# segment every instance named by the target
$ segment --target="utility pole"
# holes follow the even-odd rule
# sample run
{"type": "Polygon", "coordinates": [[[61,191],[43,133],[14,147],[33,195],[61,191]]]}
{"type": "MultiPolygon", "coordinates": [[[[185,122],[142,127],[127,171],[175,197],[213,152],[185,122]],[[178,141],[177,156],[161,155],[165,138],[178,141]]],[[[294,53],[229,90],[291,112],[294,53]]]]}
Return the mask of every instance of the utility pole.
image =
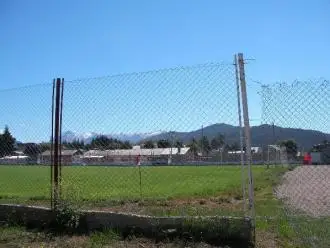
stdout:
{"type": "Polygon", "coordinates": [[[203,126],[202,124],[201,134],[202,132],[201,143],[201,154],[203,158],[203,154],[204,144],[203,143],[204,139],[204,135],[203,126]]]}
{"type": "Polygon", "coordinates": [[[273,120],[272,125],[273,136],[273,140],[274,146],[276,144],[275,131],[275,125],[273,120]]]}
{"type": "Polygon", "coordinates": [[[171,138],[171,142],[170,155],[170,159],[169,164],[172,164],[172,154],[173,140],[173,131],[171,131],[170,134],[171,138]]]}
{"type": "Polygon", "coordinates": [[[251,211],[252,223],[252,227],[254,231],[254,238],[255,236],[255,219],[254,196],[254,187],[252,170],[251,165],[252,161],[251,154],[251,138],[249,118],[248,105],[247,93],[245,75],[244,61],[243,54],[239,52],[238,56],[239,72],[240,77],[242,101],[243,113],[245,135],[246,155],[246,159],[248,168],[249,184],[249,210],[251,211]]]}
{"type": "MultiPolygon", "coordinates": [[[[273,143],[275,146],[276,148],[276,144],[275,131],[275,125],[273,120],[272,125],[273,139],[273,143]]],[[[275,148],[275,167],[277,164],[277,151],[275,148]]]]}

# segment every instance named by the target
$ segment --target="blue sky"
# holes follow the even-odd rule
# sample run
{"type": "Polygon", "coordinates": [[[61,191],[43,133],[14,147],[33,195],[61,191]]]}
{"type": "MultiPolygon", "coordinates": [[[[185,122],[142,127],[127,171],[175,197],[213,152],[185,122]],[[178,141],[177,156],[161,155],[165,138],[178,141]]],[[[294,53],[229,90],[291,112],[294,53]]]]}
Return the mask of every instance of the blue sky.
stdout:
{"type": "MultiPolygon", "coordinates": [[[[10,89],[29,85],[50,83],[53,77],[63,77],[69,81],[79,78],[97,77],[122,73],[146,71],[177,66],[219,62],[230,64],[235,53],[243,52],[246,58],[254,58],[245,66],[249,89],[250,115],[253,124],[260,124],[261,113],[259,92],[259,85],[253,81],[259,81],[266,84],[278,81],[290,82],[296,79],[303,80],[320,77],[329,78],[330,36],[330,4],[329,0],[299,1],[200,1],[188,0],[176,1],[172,0],[156,1],[43,1],[39,0],[23,1],[2,0],[0,4],[0,52],[1,56],[0,65],[1,84],[0,89],[10,89]]],[[[84,80],[68,86],[66,98],[68,106],[65,111],[64,127],[73,131],[124,132],[154,131],[161,129],[172,129],[187,130],[197,128],[202,124],[221,122],[227,117],[234,121],[235,107],[221,109],[221,97],[225,97],[223,90],[225,83],[235,82],[231,79],[232,73],[228,66],[221,66],[210,73],[206,68],[194,69],[189,87],[187,72],[177,72],[154,74],[145,77],[137,76],[128,79],[124,76],[103,80],[84,80]],[[206,90],[193,91],[203,80],[203,72],[215,79],[207,85],[214,91],[206,90]],[[167,110],[155,111],[151,107],[160,99],[164,99],[167,110]],[[114,100],[118,92],[130,97],[114,100]],[[200,98],[209,99],[214,105],[195,100],[200,98]],[[143,92],[134,100],[135,93],[142,87],[143,92]],[[129,87],[137,80],[141,87],[129,87]],[[186,92],[182,96],[183,103],[179,104],[180,92],[186,92]],[[171,114],[168,109],[174,109],[181,114],[171,114]],[[143,100],[148,107],[143,115],[143,100]],[[155,88],[155,79],[162,84],[155,88]],[[197,115],[193,109],[205,113],[197,115]],[[174,123],[181,117],[181,125],[174,123]],[[103,102],[108,107],[100,107],[103,102]],[[119,114],[118,107],[124,114],[119,114]],[[110,80],[115,87],[109,85],[110,80]],[[221,88],[218,83],[224,84],[221,88]]],[[[7,123],[20,140],[44,139],[48,135],[49,119],[49,86],[35,86],[17,90],[1,90],[0,95],[2,105],[0,127],[7,123]]]]}

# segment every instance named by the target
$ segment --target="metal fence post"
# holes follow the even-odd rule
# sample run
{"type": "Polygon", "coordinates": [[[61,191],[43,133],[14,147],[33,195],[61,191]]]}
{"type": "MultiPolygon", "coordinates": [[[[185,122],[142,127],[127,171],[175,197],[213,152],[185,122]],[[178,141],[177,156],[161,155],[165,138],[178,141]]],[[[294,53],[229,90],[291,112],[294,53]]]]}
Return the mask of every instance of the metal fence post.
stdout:
{"type": "Polygon", "coordinates": [[[238,65],[237,60],[237,56],[235,53],[234,58],[235,74],[236,80],[237,100],[238,108],[238,112],[240,136],[240,149],[241,155],[240,153],[242,176],[242,184],[243,202],[244,202],[243,206],[244,214],[246,214],[246,187],[245,166],[243,150],[244,143],[242,122],[241,111],[240,88],[239,83],[238,65]]]}
{"type": "Polygon", "coordinates": [[[53,100],[52,121],[52,135],[51,164],[52,190],[52,194],[51,199],[52,201],[51,205],[53,209],[56,209],[58,205],[60,196],[61,166],[61,125],[62,121],[63,85],[63,80],[57,77],[56,81],[54,80],[54,85],[55,93],[53,90],[53,97],[52,102],[53,100]],[[55,105],[53,104],[55,99],[55,105]]]}
{"type": "Polygon", "coordinates": [[[245,132],[244,133],[246,149],[246,159],[248,168],[249,190],[249,210],[251,211],[252,223],[254,231],[255,231],[255,219],[254,196],[254,187],[252,170],[251,165],[252,161],[251,154],[251,138],[250,127],[249,118],[248,105],[247,94],[245,77],[244,62],[243,54],[239,52],[238,57],[239,71],[241,87],[242,102],[243,112],[244,124],[244,128],[245,132]]]}

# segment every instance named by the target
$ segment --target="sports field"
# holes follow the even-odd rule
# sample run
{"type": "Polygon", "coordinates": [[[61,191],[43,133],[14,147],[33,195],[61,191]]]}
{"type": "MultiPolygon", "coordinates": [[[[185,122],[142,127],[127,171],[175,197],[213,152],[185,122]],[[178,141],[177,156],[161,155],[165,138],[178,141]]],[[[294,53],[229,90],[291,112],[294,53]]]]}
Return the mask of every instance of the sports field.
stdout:
{"type": "MultiPolygon", "coordinates": [[[[242,207],[242,183],[240,166],[179,166],[141,167],[141,189],[139,167],[129,167],[75,166],[73,167],[64,167],[62,172],[63,178],[62,192],[64,197],[72,202],[77,203],[77,207],[156,215],[220,215],[243,216],[242,207]]],[[[282,176],[289,169],[277,167],[267,168],[260,166],[253,166],[255,204],[257,217],[257,237],[261,247],[293,247],[287,244],[298,244],[303,236],[310,237],[312,233],[322,244],[328,241],[328,231],[324,231],[327,225],[324,220],[301,217],[287,216],[283,210],[283,205],[273,196],[274,185],[280,185],[282,176]]],[[[16,203],[49,205],[50,193],[50,168],[43,166],[4,166],[0,165],[0,203],[16,203]]]]}
{"type": "MultiPolygon", "coordinates": [[[[63,167],[62,172],[63,183],[62,184],[63,194],[72,197],[86,201],[105,201],[109,200],[151,198],[156,199],[166,199],[216,196],[227,192],[235,192],[240,195],[242,191],[241,166],[179,166],[141,167],[140,172],[138,167],[112,167],[90,166],[76,166],[74,167],[63,167]]],[[[0,199],[50,199],[50,168],[43,166],[0,166],[0,199]]],[[[266,170],[261,167],[257,167],[253,169],[255,177],[258,178],[259,174],[266,170]]]]}

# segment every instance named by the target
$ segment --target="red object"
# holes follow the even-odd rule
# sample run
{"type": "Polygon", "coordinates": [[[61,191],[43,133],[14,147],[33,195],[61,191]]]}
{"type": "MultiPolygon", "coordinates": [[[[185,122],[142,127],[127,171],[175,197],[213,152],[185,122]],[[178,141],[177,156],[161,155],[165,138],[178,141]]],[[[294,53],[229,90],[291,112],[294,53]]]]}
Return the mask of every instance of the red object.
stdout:
{"type": "Polygon", "coordinates": [[[136,161],[136,165],[140,166],[140,155],[141,157],[140,153],[138,156],[137,154],[136,161]]]}
{"type": "Polygon", "coordinates": [[[311,155],[307,153],[306,155],[305,153],[303,160],[303,164],[304,164],[307,165],[305,164],[310,165],[312,163],[312,159],[311,155]]]}

